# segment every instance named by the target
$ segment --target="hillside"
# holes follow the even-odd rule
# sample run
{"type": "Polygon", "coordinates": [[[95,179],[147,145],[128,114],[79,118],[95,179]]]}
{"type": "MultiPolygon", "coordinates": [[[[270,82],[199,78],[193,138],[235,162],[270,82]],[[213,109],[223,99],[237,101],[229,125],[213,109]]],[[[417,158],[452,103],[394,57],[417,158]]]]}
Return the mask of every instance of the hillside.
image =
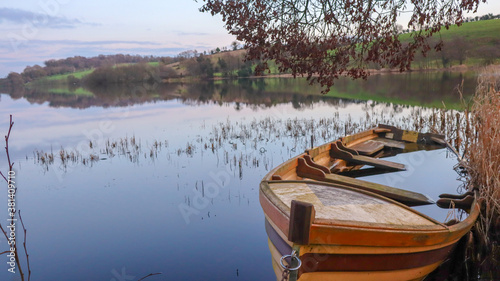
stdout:
{"type": "MultiPolygon", "coordinates": [[[[457,65],[474,66],[480,66],[498,63],[500,56],[500,37],[497,35],[500,34],[500,19],[493,19],[463,23],[460,27],[456,26],[452,26],[447,30],[443,28],[440,33],[434,36],[432,40],[436,42],[440,39],[444,40],[441,52],[430,51],[427,57],[418,56],[412,66],[413,69],[436,69],[453,67],[457,65]]],[[[410,33],[401,35],[403,40],[409,40],[410,33]]]]}
{"type": "Polygon", "coordinates": [[[455,26],[451,26],[448,30],[444,29],[440,32],[443,40],[448,41],[453,38],[459,36],[463,37],[469,41],[473,41],[475,43],[491,45],[494,44],[498,44],[500,41],[500,37],[498,36],[500,33],[500,19],[493,19],[489,20],[485,20],[472,22],[463,23],[461,27],[455,26]]]}

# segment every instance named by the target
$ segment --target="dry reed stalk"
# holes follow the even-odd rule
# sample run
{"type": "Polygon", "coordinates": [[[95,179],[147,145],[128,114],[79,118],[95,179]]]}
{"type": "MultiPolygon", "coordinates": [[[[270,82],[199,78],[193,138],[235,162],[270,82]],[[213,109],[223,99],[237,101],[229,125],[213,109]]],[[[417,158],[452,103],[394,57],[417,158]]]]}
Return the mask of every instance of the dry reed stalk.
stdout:
{"type": "Polygon", "coordinates": [[[469,188],[478,188],[482,203],[482,214],[477,224],[477,229],[480,234],[481,243],[484,245],[498,244],[500,235],[500,66],[486,68],[479,78],[476,92],[470,112],[466,111],[466,126],[462,127],[463,133],[468,141],[464,156],[467,162],[467,169],[470,175],[468,182],[469,188]]]}

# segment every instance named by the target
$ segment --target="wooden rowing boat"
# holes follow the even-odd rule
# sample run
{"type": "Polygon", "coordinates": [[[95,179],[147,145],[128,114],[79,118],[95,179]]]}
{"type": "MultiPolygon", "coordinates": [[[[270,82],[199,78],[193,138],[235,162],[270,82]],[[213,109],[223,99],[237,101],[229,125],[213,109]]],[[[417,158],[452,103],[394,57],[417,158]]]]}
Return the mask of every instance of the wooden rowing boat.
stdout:
{"type": "Polygon", "coordinates": [[[360,180],[356,176],[368,174],[394,172],[406,169],[404,165],[380,159],[385,156],[417,150],[442,148],[446,145],[443,136],[401,130],[390,126],[380,125],[373,129],[344,137],[338,140],[309,150],[285,162],[268,173],[260,184],[260,202],[266,216],[266,229],[269,239],[269,245],[277,277],[280,281],[285,266],[294,267],[300,260],[301,266],[295,271],[290,271],[290,277],[302,280],[421,280],[440,265],[450,254],[461,237],[470,230],[479,213],[474,193],[461,197],[446,195],[437,203],[444,208],[450,205],[466,210],[469,214],[464,220],[446,224],[435,220],[409,207],[410,206],[435,203],[423,194],[360,180]],[[291,259],[283,258],[290,254],[295,251],[291,259]]]}

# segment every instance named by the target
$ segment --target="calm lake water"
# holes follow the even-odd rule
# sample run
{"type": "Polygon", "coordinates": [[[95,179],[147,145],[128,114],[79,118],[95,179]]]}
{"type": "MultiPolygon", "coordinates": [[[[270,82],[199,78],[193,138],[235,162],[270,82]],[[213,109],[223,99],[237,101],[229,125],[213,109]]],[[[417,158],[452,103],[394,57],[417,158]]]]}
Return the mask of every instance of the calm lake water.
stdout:
{"type": "MultiPolygon", "coordinates": [[[[196,84],[144,85],[102,89],[92,92],[79,89],[59,90],[36,90],[0,95],[0,132],[7,133],[9,114],[13,115],[15,124],[11,134],[10,153],[15,162],[17,202],[27,229],[27,244],[32,280],[136,280],[153,273],[147,280],[275,280],[264,224],[264,216],[258,200],[259,182],[270,169],[311,146],[311,134],[316,145],[341,137],[346,131],[354,131],[370,127],[378,123],[388,123],[410,128],[419,114],[431,114],[435,109],[412,105],[421,104],[459,103],[454,90],[464,77],[453,74],[413,74],[403,75],[375,76],[364,82],[344,80],[333,90],[339,95],[350,94],[369,101],[319,97],[320,88],[308,86],[304,80],[278,79],[250,80],[196,84]]],[[[457,192],[460,185],[453,167],[457,161],[445,149],[425,153],[419,152],[398,156],[393,160],[407,164],[409,170],[395,177],[387,176],[369,177],[375,181],[421,192],[437,199],[437,194],[457,192]]],[[[0,280],[20,280],[8,271],[7,259],[4,254],[0,259],[0,280]]],[[[443,221],[450,214],[432,205],[418,209],[443,221]]],[[[467,77],[464,90],[469,93],[474,87],[474,77],[467,77]]],[[[7,222],[7,203],[0,206],[3,226],[7,222]]],[[[0,251],[6,250],[5,237],[0,237],[0,251]]],[[[6,187],[0,195],[0,202],[7,202],[6,187]]],[[[6,160],[2,153],[0,166],[5,172],[6,160]]],[[[22,232],[18,230],[18,243],[22,243],[22,232]]]]}

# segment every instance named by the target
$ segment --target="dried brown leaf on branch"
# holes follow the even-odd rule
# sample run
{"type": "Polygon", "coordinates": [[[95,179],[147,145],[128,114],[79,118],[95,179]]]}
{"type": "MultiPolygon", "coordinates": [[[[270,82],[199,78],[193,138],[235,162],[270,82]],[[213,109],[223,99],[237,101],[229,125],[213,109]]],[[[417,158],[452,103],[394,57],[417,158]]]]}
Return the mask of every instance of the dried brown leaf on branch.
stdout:
{"type": "Polygon", "coordinates": [[[318,82],[328,90],[339,76],[346,75],[355,78],[367,78],[369,64],[384,67],[397,68],[401,71],[409,70],[415,55],[419,51],[424,54],[433,48],[437,50],[441,49],[441,42],[431,44],[427,39],[444,27],[456,24],[461,25],[465,12],[475,12],[479,4],[487,0],[278,0],[203,0],[204,4],[200,11],[222,16],[226,29],[239,40],[245,42],[247,50],[246,59],[260,61],[257,73],[267,70],[267,61],[274,60],[282,72],[290,72],[295,76],[299,75],[307,77],[311,83],[318,82]],[[407,28],[412,31],[409,40],[402,42],[398,36],[401,30],[397,28],[399,19],[406,14],[409,20],[407,28]]]}

